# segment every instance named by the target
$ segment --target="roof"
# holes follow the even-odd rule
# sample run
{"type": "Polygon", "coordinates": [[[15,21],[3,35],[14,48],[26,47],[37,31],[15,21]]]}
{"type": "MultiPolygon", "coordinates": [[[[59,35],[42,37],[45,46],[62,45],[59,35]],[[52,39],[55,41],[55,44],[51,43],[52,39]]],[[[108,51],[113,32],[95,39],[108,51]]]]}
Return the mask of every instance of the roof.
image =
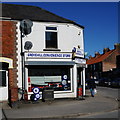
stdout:
{"type": "Polygon", "coordinates": [[[43,9],[39,7],[34,6],[22,5],[10,4],[2,3],[2,16],[0,15],[1,17],[5,17],[10,18],[13,20],[18,20],[29,19],[33,21],[46,22],[51,22],[66,23],[71,23],[76,25],[82,28],[84,28],[84,27],[78,24],[73,21],[67,19],[59,16],[55,14],[43,9]]]}
{"type": "Polygon", "coordinates": [[[95,57],[90,58],[92,59],[87,60],[87,62],[86,62],[89,66],[89,64],[93,64],[104,61],[109,55],[113,53],[114,49],[112,50],[111,50],[103,54],[101,54],[95,57]]]}

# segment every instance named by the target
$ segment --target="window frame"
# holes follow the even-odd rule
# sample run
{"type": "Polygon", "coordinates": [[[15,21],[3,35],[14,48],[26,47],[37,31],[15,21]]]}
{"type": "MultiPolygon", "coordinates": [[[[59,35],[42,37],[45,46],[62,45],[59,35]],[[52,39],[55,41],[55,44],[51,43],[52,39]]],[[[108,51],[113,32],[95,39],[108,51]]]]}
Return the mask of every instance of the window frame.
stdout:
{"type": "Polygon", "coordinates": [[[55,50],[55,51],[61,51],[58,49],[58,27],[57,26],[45,26],[45,48],[44,51],[54,51],[55,50]],[[47,32],[55,32],[56,33],[56,45],[55,46],[56,46],[56,48],[55,47],[51,47],[51,48],[50,47],[47,47],[47,39],[46,39],[46,34],[47,32]],[[51,28],[51,29],[48,29],[48,28],[51,28]],[[52,29],[53,27],[54,29],[52,29]],[[55,29],[55,28],[57,28],[55,29]]]}

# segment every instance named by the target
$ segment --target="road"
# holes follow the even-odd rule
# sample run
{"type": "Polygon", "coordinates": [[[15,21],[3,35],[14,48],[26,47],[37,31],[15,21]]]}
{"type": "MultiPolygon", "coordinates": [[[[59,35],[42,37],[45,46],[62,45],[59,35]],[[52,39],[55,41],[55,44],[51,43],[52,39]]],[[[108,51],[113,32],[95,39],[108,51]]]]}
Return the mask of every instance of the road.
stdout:
{"type": "Polygon", "coordinates": [[[98,92],[94,98],[90,96],[90,94],[89,90],[86,90],[88,97],[86,96],[85,100],[66,99],[60,100],[62,99],[56,100],[55,100],[50,104],[45,103],[47,102],[40,102],[37,104],[31,104],[33,103],[25,104],[21,104],[20,108],[18,109],[13,109],[7,108],[9,109],[4,109],[5,116],[8,118],[46,118],[66,118],[63,120],[69,120],[69,118],[108,118],[118,118],[118,110],[117,112],[118,104],[118,100],[117,102],[118,96],[118,89],[109,88],[105,87],[97,87],[97,92],[98,92]]]}
{"type": "MultiPolygon", "coordinates": [[[[97,89],[98,92],[105,97],[112,99],[115,99],[116,101],[120,99],[119,97],[120,97],[118,93],[119,93],[119,90],[117,88],[103,87],[98,86],[97,89]]],[[[84,116],[80,116],[77,118],[120,118],[120,113],[119,115],[120,111],[120,108],[119,110],[115,110],[106,112],[102,112],[88,115],[84,116]]],[[[118,102],[119,104],[119,101],[118,102]]]]}
{"type": "Polygon", "coordinates": [[[117,98],[120,97],[120,96],[117,95],[120,95],[118,93],[120,92],[120,88],[118,91],[118,88],[114,88],[106,87],[102,87],[98,86],[97,89],[100,94],[106,97],[112,98],[115,99],[119,99],[117,98]]]}
{"type": "Polygon", "coordinates": [[[103,113],[101,112],[102,113],[97,113],[89,115],[77,117],[80,118],[114,118],[112,119],[117,118],[119,117],[120,118],[118,111],[119,113],[120,111],[116,110],[112,111],[103,113]]]}

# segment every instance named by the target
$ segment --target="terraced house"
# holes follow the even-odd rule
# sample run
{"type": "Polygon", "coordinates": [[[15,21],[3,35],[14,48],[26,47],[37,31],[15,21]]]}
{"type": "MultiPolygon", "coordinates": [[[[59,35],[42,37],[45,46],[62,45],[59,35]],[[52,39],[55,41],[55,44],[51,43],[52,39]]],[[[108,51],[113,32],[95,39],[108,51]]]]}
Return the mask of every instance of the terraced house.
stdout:
{"type": "Polygon", "coordinates": [[[0,101],[7,101],[14,102],[21,98],[25,99],[24,92],[21,97],[18,90],[26,91],[28,100],[33,93],[33,88],[39,88],[40,98],[38,99],[42,99],[42,89],[47,88],[53,88],[54,90],[53,95],[54,93],[54,98],[73,98],[77,97],[77,89],[79,85],[83,85],[83,95],[85,95],[85,72],[86,62],[84,58],[84,27],[70,20],[61,17],[38,7],[32,6],[21,5],[9,4],[2,4],[2,14],[0,24],[2,28],[0,32],[1,36],[0,48],[2,48],[0,52],[0,63],[2,64],[2,68],[0,70],[1,75],[2,73],[2,78],[0,84],[0,101]],[[22,28],[26,28],[23,33],[22,28]],[[31,27],[30,29],[29,24],[31,27]]]}
{"type": "Polygon", "coordinates": [[[119,68],[119,64],[120,48],[120,43],[118,43],[114,45],[114,49],[110,50],[109,48],[105,48],[103,49],[103,53],[101,54],[98,52],[96,52],[94,57],[90,56],[90,57],[87,61],[88,69],[87,67],[86,74],[88,79],[91,75],[94,79],[106,78],[113,77],[118,77],[118,75],[115,75],[117,72],[119,68]]]}

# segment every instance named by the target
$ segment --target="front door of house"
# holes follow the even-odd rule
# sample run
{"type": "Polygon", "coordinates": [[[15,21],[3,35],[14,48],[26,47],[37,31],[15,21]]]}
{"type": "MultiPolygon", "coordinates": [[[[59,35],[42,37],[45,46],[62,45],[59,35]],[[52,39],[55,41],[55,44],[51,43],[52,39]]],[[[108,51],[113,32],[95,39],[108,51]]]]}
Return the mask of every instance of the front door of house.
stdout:
{"type": "Polygon", "coordinates": [[[6,70],[0,70],[0,101],[7,101],[8,99],[8,71],[6,70]]]}

